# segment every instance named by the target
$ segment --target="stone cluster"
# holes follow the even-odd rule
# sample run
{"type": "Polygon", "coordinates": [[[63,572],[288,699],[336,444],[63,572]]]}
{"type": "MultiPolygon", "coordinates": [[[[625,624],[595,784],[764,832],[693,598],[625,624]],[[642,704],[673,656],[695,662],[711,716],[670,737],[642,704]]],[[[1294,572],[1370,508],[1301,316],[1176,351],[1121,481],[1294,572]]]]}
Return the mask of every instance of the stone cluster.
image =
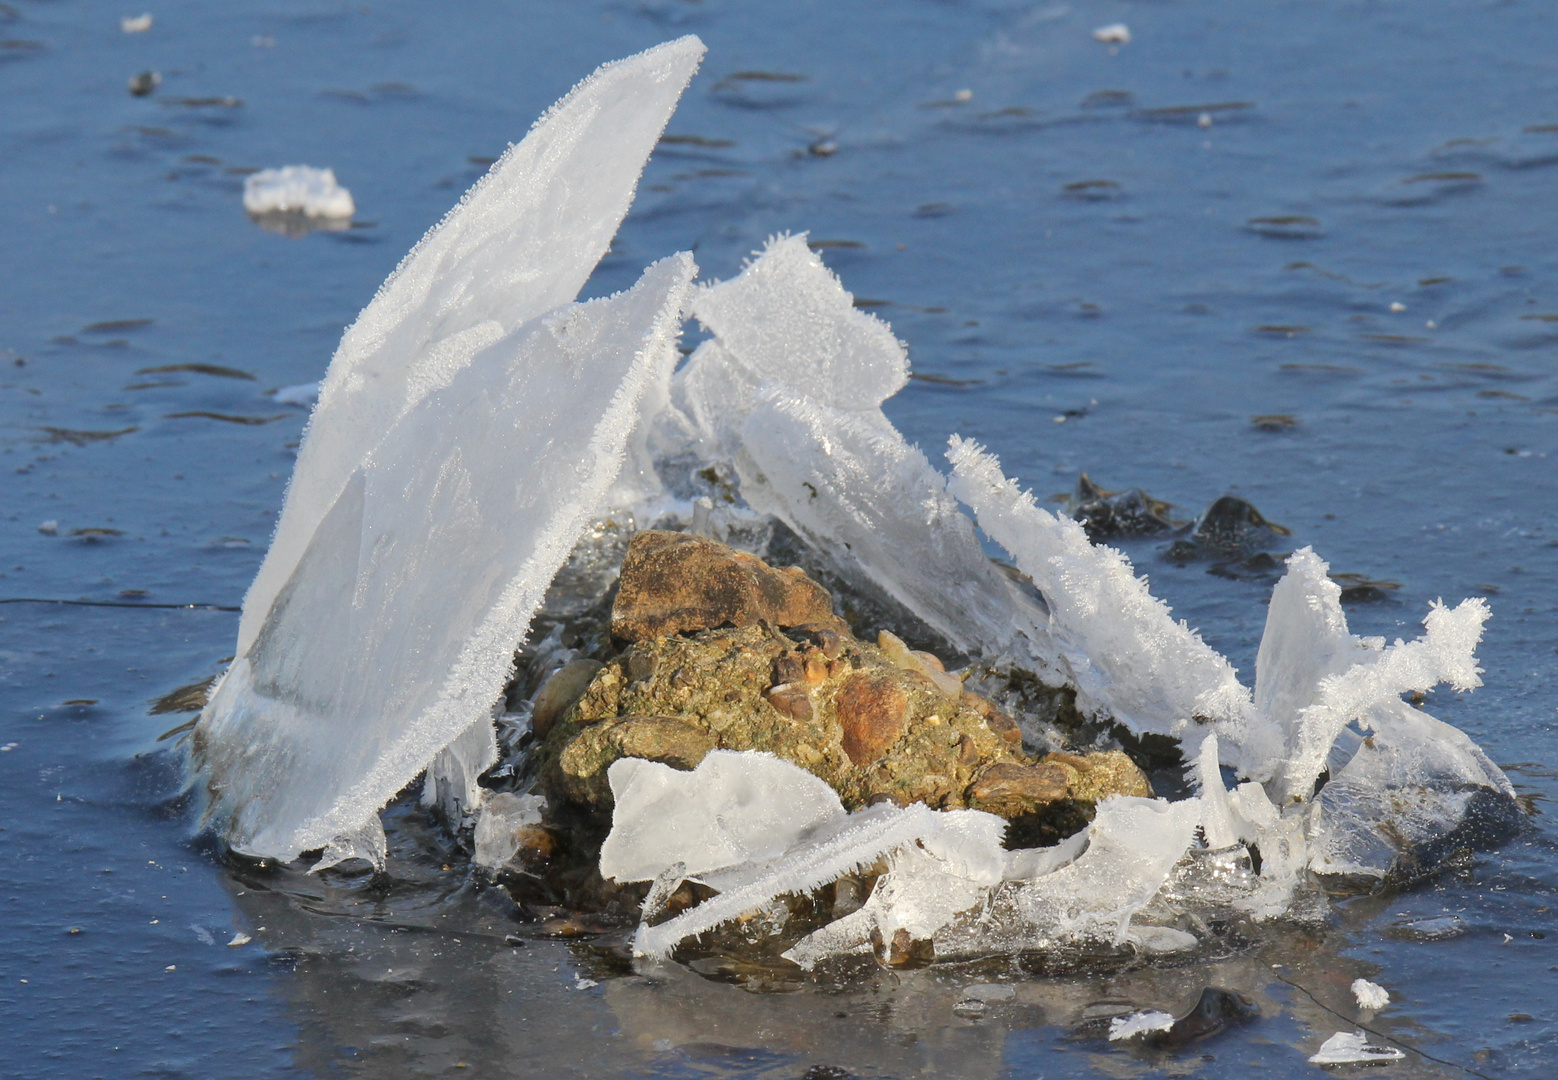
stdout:
{"type": "Polygon", "coordinates": [[[884,799],[948,809],[971,807],[1006,816],[1030,842],[1052,842],[1082,826],[1096,801],[1111,794],[1151,795],[1145,775],[1122,753],[1051,754],[1036,760],[1023,752],[1020,728],[991,701],[970,691],[930,653],[915,651],[884,630],[874,644],[857,639],[833,612],[830,594],[798,568],[775,569],[756,557],[694,535],[645,530],[629,545],[611,618],[612,635],[624,649],[610,661],[576,660],[553,675],[536,695],[532,719],[543,783],[551,796],[603,814],[611,807],[606,771],[619,757],[638,757],[690,770],[713,748],[770,752],[828,781],[851,811],[884,799]]]}

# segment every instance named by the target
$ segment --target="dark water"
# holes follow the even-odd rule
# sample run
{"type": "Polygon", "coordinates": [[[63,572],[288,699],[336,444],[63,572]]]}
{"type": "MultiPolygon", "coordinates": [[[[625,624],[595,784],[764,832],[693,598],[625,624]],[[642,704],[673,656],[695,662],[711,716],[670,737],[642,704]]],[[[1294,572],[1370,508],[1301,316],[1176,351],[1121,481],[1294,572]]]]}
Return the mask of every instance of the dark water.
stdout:
{"type": "MultiPolygon", "coordinates": [[[[185,716],[147,714],[153,698],[219,671],[237,630],[230,610],[150,608],[151,603],[237,606],[268,539],[305,415],[267,392],[320,377],[340,332],[412,243],[543,109],[598,63],[691,31],[711,52],[674,121],[644,180],[634,212],[588,291],[620,289],[653,257],[692,247],[707,276],[726,277],[772,232],[807,229],[847,285],[908,342],[918,376],[888,412],[935,456],[952,429],[985,441],[1039,494],[1069,490],[1083,469],[1108,488],[1141,486],[1190,515],[1222,493],[1239,493],[1346,571],[1400,586],[1348,612],[1357,632],[1411,636],[1431,598],[1490,597],[1482,690],[1432,695],[1429,708],[1478,740],[1540,811],[1558,786],[1553,669],[1558,635],[1558,385],[1558,13],[1544,3],[954,3],[385,3],[160,4],[148,34],[120,33],[121,8],[68,0],[8,0],[0,12],[0,597],[106,601],[131,607],[0,604],[0,1073],[25,1077],[345,1075],[796,1077],[819,1063],[866,1076],[1301,1076],[1317,1043],[1355,1017],[1346,986],[1360,974],[1390,987],[1395,1002],[1370,1026],[1414,1050],[1390,1075],[1545,1077],[1558,1059],[1558,860],[1548,816],[1528,836],[1409,893],[1346,901],[1325,932],[1279,934],[1221,962],[1084,979],[935,969],[766,995],[674,968],[627,977],[577,942],[503,943],[515,926],[500,899],[442,867],[441,841],[410,815],[397,816],[389,883],[225,869],[192,834],[164,731],[185,716]],[[260,229],[240,211],[242,170],[297,162],[333,167],[358,200],[357,229],[289,238],[260,229]],[[1241,990],[1262,1018],[1181,1051],[1134,1055],[1076,1030],[1083,1018],[1130,1004],[1185,1012],[1208,984],[1241,990]],[[971,1018],[951,1010],[970,982],[1009,982],[1016,995],[971,1018]],[[1112,51],[1089,31],[1124,20],[1135,40],[1112,51]],[[155,94],[132,98],[125,80],[146,69],[163,75],[155,94]]],[[[1270,586],[1168,564],[1145,542],[1130,549],[1161,595],[1249,672],[1270,586]]]]}

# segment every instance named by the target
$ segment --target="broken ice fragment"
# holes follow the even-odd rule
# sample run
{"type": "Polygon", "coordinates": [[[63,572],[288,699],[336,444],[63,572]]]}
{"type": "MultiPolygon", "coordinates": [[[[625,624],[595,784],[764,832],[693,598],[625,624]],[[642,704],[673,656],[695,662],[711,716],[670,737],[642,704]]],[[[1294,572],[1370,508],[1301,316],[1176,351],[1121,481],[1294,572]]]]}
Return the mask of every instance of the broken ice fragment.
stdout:
{"type": "Polygon", "coordinates": [[[143,33],[150,30],[153,24],[153,16],[149,13],[144,13],[138,16],[121,16],[120,21],[121,31],[126,34],[132,34],[143,33]]]}
{"type": "Polygon", "coordinates": [[[311,218],[351,218],[355,212],[355,204],[350,191],[338,183],[333,170],[316,168],[305,165],[289,165],[252,174],[245,179],[243,199],[245,211],[252,215],[275,213],[296,213],[311,218]]]}
{"type": "Polygon", "coordinates": [[[212,797],[211,809],[237,850],[284,859],[328,845],[327,861],[358,854],[383,861],[376,812],[458,736],[490,718],[534,609],[617,474],[645,384],[675,357],[674,341],[695,264],[683,254],[653,265],[634,288],[615,297],[565,307],[506,336],[391,426],[325,515],[249,648],[243,649],[212,698],[194,735],[193,756],[212,797]]]}
{"type": "Polygon", "coordinates": [[[318,399],[320,383],[314,382],[283,387],[275,392],[273,396],[277,403],[302,407],[312,407],[318,399]]]}
{"type": "Polygon", "coordinates": [[[1171,1014],[1156,1010],[1146,1010],[1111,1019],[1109,1027],[1109,1041],[1123,1041],[1149,1034],[1168,1031],[1175,1024],[1175,1017],[1171,1014]]]}
{"type": "Polygon", "coordinates": [[[522,828],[540,824],[546,801],[542,796],[488,791],[482,802],[473,833],[473,863],[488,869],[498,869],[513,859],[520,847],[522,828]]]}
{"type": "Polygon", "coordinates": [[[691,772],[680,772],[664,764],[625,757],[613,763],[607,773],[614,800],[612,830],[600,852],[601,875],[619,882],[649,881],[679,862],[685,876],[696,877],[712,870],[776,858],[822,826],[842,820],[846,814],[837,794],[826,782],[768,753],[714,750],[691,772]]]}
{"type": "MultiPolygon", "coordinates": [[[[391,427],[429,393],[450,383],[476,353],[524,324],[573,300],[605,251],[630,204],[643,165],[705,50],[691,35],[601,68],[550,109],[522,142],[512,148],[411,251],[344,335],[322,385],[319,404],[303,441],[276,534],[243,605],[237,652],[246,654],[323,519],[358,466],[391,427]]],[[[602,379],[596,395],[614,383],[602,379]]]]}
{"type": "Polygon", "coordinates": [[[1390,1001],[1389,992],[1383,987],[1364,978],[1357,978],[1351,985],[1352,992],[1360,1008],[1368,1010],[1376,1010],[1386,1007],[1390,1001]]]}
{"type": "Polygon", "coordinates": [[[1338,1032],[1331,1036],[1316,1053],[1308,1058],[1309,1063],[1323,1066],[1361,1064],[1382,1064],[1403,1059],[1406,1055],[1401,1051],[1391,1047],[1370,1044],[1362,1030],[1355,1033],[1338,1032]]]}

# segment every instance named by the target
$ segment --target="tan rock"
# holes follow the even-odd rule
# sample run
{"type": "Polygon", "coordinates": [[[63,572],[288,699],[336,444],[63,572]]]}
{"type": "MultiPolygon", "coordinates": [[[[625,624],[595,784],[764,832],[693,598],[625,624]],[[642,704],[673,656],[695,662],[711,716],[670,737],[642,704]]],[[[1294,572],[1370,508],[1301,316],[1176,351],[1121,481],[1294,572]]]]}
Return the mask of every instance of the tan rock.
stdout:
{"type": "Polygon", "coordinates": [[[908,700],[900,683],[881,673],[860,672],[848,676],[837,691],[834,703],[842,730],[843,749],[855,766],[864,766],[878,761],[904,734],[909,708],[908,700]]]}
{"type": "Polygon", "coordinates": [[[1008,819],[1041,811],[1058,801],[1068,798],[1068,773],[1064,767],[1055,763],[1046,762],[1033,764],[997,763],[986,768],[969,788],[966,795],[969,807],[1000,815],[1008,819]]]}
{"type": "Polygon", "coordinates": [[[1069,797],[1084,802],[1095,802],[1112,795],[1152,797],[1153,793],[1148,777],[1123,751],[1114,750],[1083,755],[1052,753],[1045,756],[1042,761],[1061,765],[1069,770],[1068,785],[1069,797]]]}
{"type": "Polygon", "coordinates": [[[774,569],[756,557],[696,535],[650,530],[637,533],[629,544],[611,617],[612,636],[631,643],[663,635],[693,632],[727,626],[739,627],[765,621],[780,628],[814,624],[841,629],[843,623],[834,616],[830,594],[798,568],[774,569]]]}
{"type": "Polygon", "coordinates": [[[534,698],[531,719],[532,730],[538,739],[544,739],[557,718],[574,705],[583,695],[604,665],[599,661],[581,658],[568,663],[548,677],[534,698]]]}

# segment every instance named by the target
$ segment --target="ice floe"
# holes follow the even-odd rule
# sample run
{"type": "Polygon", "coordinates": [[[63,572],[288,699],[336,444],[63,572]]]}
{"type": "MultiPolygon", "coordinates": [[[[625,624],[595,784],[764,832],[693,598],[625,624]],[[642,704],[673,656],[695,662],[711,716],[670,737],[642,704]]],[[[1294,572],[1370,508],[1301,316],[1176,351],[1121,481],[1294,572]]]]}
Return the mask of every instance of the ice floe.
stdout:
{"type": "Polygon", "coordinates": [[[1362,1064],[1367,1065],[1383,1064],[1403,1059],[1405,1055],[1402,1051],[1391,1047],[1371,1044],[1363,1031],[1351,1032],[1338,1032],[1328,1038],[1318,1051],[1307,1059],[1310,1063],[1325,1066],[1362,1064]]]}

